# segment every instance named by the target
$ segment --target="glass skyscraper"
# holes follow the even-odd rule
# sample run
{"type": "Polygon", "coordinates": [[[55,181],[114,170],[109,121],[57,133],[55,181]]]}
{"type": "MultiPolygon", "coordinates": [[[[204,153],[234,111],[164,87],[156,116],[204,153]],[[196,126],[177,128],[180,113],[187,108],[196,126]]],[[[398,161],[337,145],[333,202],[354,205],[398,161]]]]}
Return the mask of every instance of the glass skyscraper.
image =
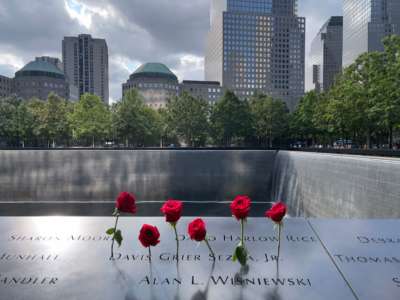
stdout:
{"type": "Polygon", "coordinates": [[[311,46],[310,59],[312,63],[312,69],[313,82],[315,86],[315,90],[319,92],[328,90],[333,84],[337,75],[341,73],[342,67],[343,41],[343,17],[339,16],[334,16],[329,19],[322,27],[313,41],[311,46]]]}
{"type": "Polygon", "coordinates": [[[400,0],[344,0],[343,9],[344,14],[343,25],[343,65],[347,66],[354,62],[359,55],[366,52],[379,51],[383,51],[382,39],[386,36],[392,34],[400,34],[400,0]]]}
{"type": "Polygon", "coordinates": [[[297,17],[297,0],[213,0],[211,5],[210,18],[210,29],[207,39],[207,50],[205,62],[205,76],[206,80],[221,82],[223,86],[232,90],[241,98],[249,98],[257,91],[284,100],[290,109],[294,109],[299,99],[304,95],[305,18],[297,17]]]}

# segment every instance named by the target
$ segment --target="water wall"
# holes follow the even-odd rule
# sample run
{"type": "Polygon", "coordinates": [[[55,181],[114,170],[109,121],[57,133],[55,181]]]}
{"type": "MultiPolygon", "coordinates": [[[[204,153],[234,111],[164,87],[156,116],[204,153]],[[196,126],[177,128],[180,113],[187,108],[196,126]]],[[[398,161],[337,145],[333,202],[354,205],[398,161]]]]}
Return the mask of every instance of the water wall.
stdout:
{"type": "Polygon", "coordinates": [[[159,214],[159,204],[151,201],[163,201],[170,197],[187,201],[204,203],[191,210],[201,209],[214,214],[230,210],[222,206],[213,206],[213,202],[230,201],[236,194],[247,194],[255,201],[270,201],[273,168],[276,151],[242,150],[244,151],[194,150],[83,150],[0,150],[0,202],[7,206],[0,213],[12,210],[17,216],[39,208],[36,204],[41,203],[41,209],[52,211],[57,206],[56,212],[71,214],[111,214],[114,199],[120,191],[132,191],[139,201],[143,201],[148,204],[139,211],[145,214],[159,214]]]}
{"type": "Polygon", "coordinates": [[[309,217],[332,218],[400,218],[400,159],[331,154],[279,151],[276,157],[275,163],[272,195],[272,199],[285,199],[289,206],[292,215],[309,217]]]}
{"type": "Polygon", "coordinates": [[[254,202],[251,216],[262,216],[267,207],[265,203],[281,199],[288,204],[292,216],[335,218],[400,218],[400,160],[346,155],[281,151],[243,150],[43,150],[0,150],[0,215],[70,214],[75,215],[108,215],[112,213],[114,199],[119,192],[124,190],[134,192],[140,202],[139,213],[143,215],[159,215],[160,202],[170,197],[187,201],[185,215],[229,215],[229,202],[236,194],[248,194],[254,202]]]}

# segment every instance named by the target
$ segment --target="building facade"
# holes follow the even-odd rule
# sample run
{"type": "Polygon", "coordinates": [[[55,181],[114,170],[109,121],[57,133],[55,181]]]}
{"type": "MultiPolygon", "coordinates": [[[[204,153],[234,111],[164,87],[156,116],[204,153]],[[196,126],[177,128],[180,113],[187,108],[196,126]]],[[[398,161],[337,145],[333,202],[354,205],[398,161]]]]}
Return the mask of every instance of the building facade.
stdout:
{"type": "Polygon", "coordinates": [[[347,66],[351,64],[356,60],[358,56],[366,52],[379,51],[383,51],[382,39],[386,36],[393,34],[400,34],[400,0],[344,0],[343,5],[343,66],[347,66]]]}
{"type": "Polygon", "coordinates": [[[123,96],[131,89],[137,89],[142,96],[146,105],[153,108],[157,109],[165,107],[169,98],[179,95],[179,85],[177,76],[166,66],[160,63],[146,63],[141,66],[132,74],[130,76],[126,83],[122,84],[122,92],[123,96]]]}
{"type": "Polygon", "coordinates": [[[343,17],[339,16],[333,16],[324,24],[313,41],[311,46],[310,59],[313,68],[312,72],[313,82],[315,86],[315,90],[318,92],[327,91],[333,84],[337,76],[341,73],[342,67],[343,45],[343,17]]]}
{"type": "Polygon", "coordinates": [[[225,91],[221,86],[219,82],[209,81],[203,81],[183,80],[180,86],[180,93],[185,92],[196,98],[200,98],[206,101],[211,105],[214,105],[223,95],[225,91]]]}
{"type": "Polygon", "coordinates": [[[13,79],[5,76],[0,75],[0,98],[8,97],[9,96],[13,94],[13,79]]]}
{"type": "Polygon", "coordinates": [[[91,35],[82,34],[77,37],[64,37],[62,44],[62,52],[64,68],[64,71],[70,84],[76,87],[80,98],[83,93],[90,93],[99,96],[107,105],[109,101],[109,82],[108,59],[108,48],[105,40],[92,38],[91,35]]]}
{"type": "Polygon", "coordinates": [[[55,66],[57,65],[37,57],[35,61],[31,61],[20,70],[15,73],[14,84],[14,92],[17,96],[27,100],[33,98],[37,98],[45,101],[50,93],[54,93],[65,99],[69,99],[69,86],[63,71],[55,66]]]}
{"type": "Polygon", "coordinates": [[[205,62],[205,80],[210,81],[218,81],[226,88],[233,90],[241,98],[249,98],[256,92],[261,92],[276,98],[280,98],[286,102],[289,108],[293,110],[299,100],[304,94],[305,40],[305,18],[297,17],[297,0],[212,0],[210,15],[210,30],[207,37],[207,46],[205,62]]]}
{"type": "Polygon", "coordinates": [[[206,101],[211,105],[215,104],[223,95],[225,90],[220,84],[219,82],[209,81],[184,80],[180,84],[177,77],[166,65],[159,63],[146,63],[139,67],[122,86],[122,95],[124,96],[129,90],[134,89],[138,90],[146,105],[155,109],[164,108],[172,97],[178,96],[185,92],[196,98],[200,98],[206,101]]]}

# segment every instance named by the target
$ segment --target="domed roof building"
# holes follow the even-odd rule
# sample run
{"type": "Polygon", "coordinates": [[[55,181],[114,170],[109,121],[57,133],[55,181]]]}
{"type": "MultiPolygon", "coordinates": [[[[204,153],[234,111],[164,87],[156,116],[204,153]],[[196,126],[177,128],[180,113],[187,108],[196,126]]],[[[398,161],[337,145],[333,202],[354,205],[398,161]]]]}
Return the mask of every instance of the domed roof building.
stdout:
{"type": "Polygon", "coordinates": [[[165,107],[169,98],[179,95],[179,84],[177,76],[166,66],[160,63],[146,63],[139,67],[135,72],[131,74],[127,82],[122,85],[123,92],[123,96],[131,89],[137,89],[142,96],[146,105],[155,108],[160,108],[165,107]]]}
{"type": "Polygon", "coordinates": [[[57,65],[58,60],[47,57],[40,57],[35,60],[30,62],[21,69],[15,73],[15,81],[14,85],[16,95],[24,99],[38,98],[43,100],[47,99],[48,95],[52,92],[63,98],[68,99],[69,97],[69,87],[64,73],[57,65]]]}
{"type": "Polygon", "coordinates": [[[30,62],[26,65],[20,70],[16,72],[15,76],[16,78],[24,76],[46,76],[56,78],[65,79],[65,75],[64,74],[61,70],[51,63],[46,61],[40,60],[36,60],[30,62]]]}
{"type": "Polygon", "coordinates": [[[139,78],[163,78],[178,82],[178,80],[176,76],[168,67],[161,63],[148,63],[141,65],[130,77],[130,79],[139,78]]]}

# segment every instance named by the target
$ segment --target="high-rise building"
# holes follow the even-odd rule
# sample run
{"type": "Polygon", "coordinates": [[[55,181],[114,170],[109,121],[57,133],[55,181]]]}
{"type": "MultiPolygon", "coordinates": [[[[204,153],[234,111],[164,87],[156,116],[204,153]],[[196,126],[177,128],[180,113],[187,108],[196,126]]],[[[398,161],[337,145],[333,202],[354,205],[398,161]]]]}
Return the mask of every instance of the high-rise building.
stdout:
{"type": "Polygon", "coordinates": [[[108,49],[106,41],[103,39],[95,39],[87,34],[82,34],[77,37],[64,37],[62,44],[62,53],[63,57],[64,71],[70,84],[77,88],[80,96],[85,93],[90,93],[99,96],[107,105],[109,101],[109,86],[108,63],[108,49]]]}
{"type": "Polygon", "coordinates": [[[341,73],[342,67],[343,43],[343,17],[339,16],[333,16],[324,24],[313,41],[311,46],[310,59],[312,63],[313,71],[312,69],[313,82],[315,86],[315,90],[319,92],[328,90],[333,84],[337,75],[341,73]]]}
{"type": "Polygon", "coordinates": [[[0,75],[0,98],[6,97],[10,96],[13,92],[13,79],[2,75],[0,75]]]}
{"type": "Polygon", "coordinates": [[[366,52],[379,51],[383,50],[382,40],[385,36],[393,34],[400,34],[400,0],[344,0],[343,5],[343,66],[347,66],[354,62],[359,55],[366,52]]]}
{"type": "Polygon", "coordinates": [[[284,100],[290,109],[294,109],[298,101],[304,95],[305,18],[297,16],[297,0],[212,0],[210,14],[210,30],[207,37],[207,50],[205,62],[205,80],[221,82],[222,86],[232,90],[241,98],[248,98],[257,91],[284,100]]]}

